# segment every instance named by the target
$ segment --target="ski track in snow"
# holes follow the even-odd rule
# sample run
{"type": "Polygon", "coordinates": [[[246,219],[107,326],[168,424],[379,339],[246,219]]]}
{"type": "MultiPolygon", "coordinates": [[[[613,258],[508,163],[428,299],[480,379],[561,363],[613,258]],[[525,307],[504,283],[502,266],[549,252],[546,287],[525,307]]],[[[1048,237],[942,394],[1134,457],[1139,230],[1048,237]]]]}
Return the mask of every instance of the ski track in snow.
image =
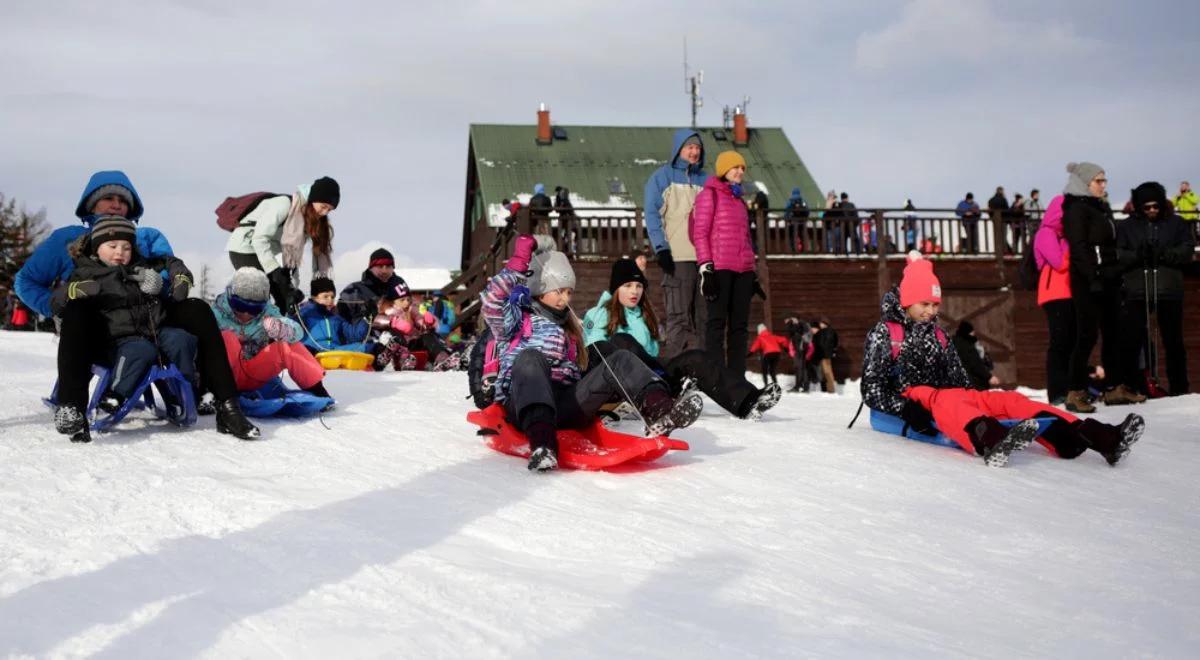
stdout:
{"type": "Polygon", "coordinates": [[[49,336],[0,332],[0,483],[0,655],[61,657],[764,658],[821,657],[1193,657],[1200,646],[1200,579],[1195,562],[1200,533],[1196,480],[1199,395],[1101,411],[1100,418],[1114,423],[1133,409],[1148,417],[1147,433],[1124,464],[1112,469],[1092,451],[1073,461],[1052,459],[1036,444],[996,470],[961,452],[875,433],[864,420],[847,430],[858,396],[790,395],[758,425],[732,419],[709,401],[698,425],[677,433],[693,449],[669,454],[641,472],[527,474],[522,461],[488,450],[467,422],[466,374],[332,372],[327,382],[340,405],[325,421],[261,423],[266,441],[244,442],[216,433],[212,417],[181,431],[139,414],[89,445],[73,445],[56,432],[41,400],[53,382],[55,345],[49,336]]]}

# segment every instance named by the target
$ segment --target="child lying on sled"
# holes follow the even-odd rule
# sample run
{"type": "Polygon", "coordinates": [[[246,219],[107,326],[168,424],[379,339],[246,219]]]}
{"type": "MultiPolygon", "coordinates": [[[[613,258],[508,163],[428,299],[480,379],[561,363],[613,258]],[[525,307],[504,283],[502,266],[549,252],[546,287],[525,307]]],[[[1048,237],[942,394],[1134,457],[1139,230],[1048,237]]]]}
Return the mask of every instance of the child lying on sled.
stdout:
{"type": "Polygon", "coordinates": [[[933,438],[939,431],[968,452],[983,457],[989,466],[1005,466],[1010,454],[1027,446],[1035,438],[1060,458],[1075,458],[1088,449],[1099,452],[1113,466],[1125,456],[1144,430],[1144,419],[1132,413],[1118,427],[1092,419],[1083,420],[1051,406],[1032,401],[1020,393],[999,390],[981,391],[973,390],[954,347],[937,323],[942,291],[931,262],[912,251],[899,287],[884,295],[881,305],[882,317],[867,336],[861,387],[864,403],[872,409],[902,418],[907,428],[933,438]],[[1039,436],[1037,417],[1053,420],[1039,436]],[[999,420],[1023,420],[1009,428],[999,420]]]}

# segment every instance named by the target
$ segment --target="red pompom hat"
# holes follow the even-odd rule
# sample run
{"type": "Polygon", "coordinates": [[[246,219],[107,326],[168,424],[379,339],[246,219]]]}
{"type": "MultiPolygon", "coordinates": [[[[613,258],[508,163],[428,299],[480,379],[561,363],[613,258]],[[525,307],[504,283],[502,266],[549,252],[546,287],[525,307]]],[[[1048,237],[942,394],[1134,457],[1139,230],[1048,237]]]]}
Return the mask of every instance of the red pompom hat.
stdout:
{"type": "Polygon", "coordinates": [[[933,264],[918,252],[914,250],[908,254],[907,262],[899,288],[901,306],[906,308],[921,302],[941,302],[941,289],[940,282],[933,271],[933,264]]]}

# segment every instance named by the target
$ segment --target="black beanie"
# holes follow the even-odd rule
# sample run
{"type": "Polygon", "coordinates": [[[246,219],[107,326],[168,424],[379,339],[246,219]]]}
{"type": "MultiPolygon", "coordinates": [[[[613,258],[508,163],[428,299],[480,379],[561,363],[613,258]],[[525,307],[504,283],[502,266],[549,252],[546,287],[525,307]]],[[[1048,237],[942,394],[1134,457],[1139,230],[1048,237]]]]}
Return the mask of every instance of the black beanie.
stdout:
{"type": "Polygon", "coordinates": [[[394,266],[395,264],[394,258],[391,252],[383,248],[379,248],[372,252],[369,259],[368,267],[373,267],[383,265],[389,265],[394,266]]]}
{"type": "Polygon", "coordinates": [[[313,298],[322,293],[327,292],[336,293],[336,288],[334,283],[331,279],[324,277],[319,277],[312,280],[310,286],[310,294],[313,298]]]}
{"type": "Polygon", "coordinates": [[[608,292],[613,293],[621,286],[629,282],[640,282],[645,288],[647,285],[647,280],[644,274],[633,259],[623,258],[615,261],[612,267],[608,292]]]}
{"type": "Polygon", "coordinates": [[[307,201],[310,203],[328,203],[335,209],[338,205],[340,200],[340,187],[337,181],[327,176],[318,179],[314,181],[311,187],[307,201]]]}

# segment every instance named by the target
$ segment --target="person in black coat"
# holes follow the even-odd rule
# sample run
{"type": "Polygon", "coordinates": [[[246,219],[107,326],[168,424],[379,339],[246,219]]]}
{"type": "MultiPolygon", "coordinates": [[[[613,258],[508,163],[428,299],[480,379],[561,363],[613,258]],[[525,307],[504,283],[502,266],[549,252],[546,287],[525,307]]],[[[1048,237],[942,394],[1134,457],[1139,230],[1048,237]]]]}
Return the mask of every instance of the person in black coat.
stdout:
{"type": "Polygon", "coordinates": [[[392,291],[400,284],[406,284],[404,280],[395,274],[395,264],[392,252],[380,247],[370,254],[368,267],[362,274],[360,281],[354,282],[345,287],[339,297],[337,306],[338,314],[351,324],[367,318],[369,324],[379,311],[378,306],[379,301],[387,292],[392,291]]]}
{"type": "Polygon", "coordinates": [[[974,333],[973,325],[968,321],[963,321],[959,324],[953,339],[954,347],[959,356],[960,360],[970,379],[972,388],[979,390],[985,390],[999,386],[999,379],[992,374],[993,363],[982,350],[974,333]]]}
{"type": "Polygon", "coordinates": [[[832,393],[836,392],[836,380],[833,373],[832,362],[836,354],[839,343],[838,334],[830,325],[828,319],[824,317],[814,323],[815,333],[813,338],[814,350],[812,361],[819,366],[821,379],[823,383],[823,391],[832,393]]]}
{"type": "MultiPolygon", "coordinates": [[[[1076,317],[1076,340],[1068,368],[1068,392],[1066,406],[1070,412],[1094,413],[1095,408],[1088,399],[1088,360],[1098,338],[1102,338],[1101,361],[1107,372],[1119,371],[1120,357],[1120,313],[1119,294],[1121,273],[1116,254],[1116,231],[1111,209],[1105,199],[1107,181],[1104,169],[1092,162],[1068,163],[1069,179],[1064,191],[1063,214],[1063,231],[1068,243],[1070,258],[1069,276],[1076,317]]],[[[1140,401],[1137,394],[1121,386],[1103,394],[1106,404],[1116,404],[1140,401]]]]}
{"type": "Polygon", "coordinates": [[[1132,191],[1133,214],[1118,225],[1116,236],[1117,256],[1123,275],[1122,337],[1126,339],[1120,376],[1122,385],[1145,394],[1148,385],[1139,368],[1139,359],[1145,357],[1147,369],[1153,369],[1151,357],[1154,338],[1148,332],[1148,314],[1156,313],[1160,333],[1166,354],[1166,370],[1172,396],[1187,393],[1189,389],[1186,352],[1183,340],[1183,303],[1184,287],[1183,268],[1191,261],[1195,245],[1190,227],[1168,207],[1166,189],[1158,182],[1145,182],[1132,191]]]}

